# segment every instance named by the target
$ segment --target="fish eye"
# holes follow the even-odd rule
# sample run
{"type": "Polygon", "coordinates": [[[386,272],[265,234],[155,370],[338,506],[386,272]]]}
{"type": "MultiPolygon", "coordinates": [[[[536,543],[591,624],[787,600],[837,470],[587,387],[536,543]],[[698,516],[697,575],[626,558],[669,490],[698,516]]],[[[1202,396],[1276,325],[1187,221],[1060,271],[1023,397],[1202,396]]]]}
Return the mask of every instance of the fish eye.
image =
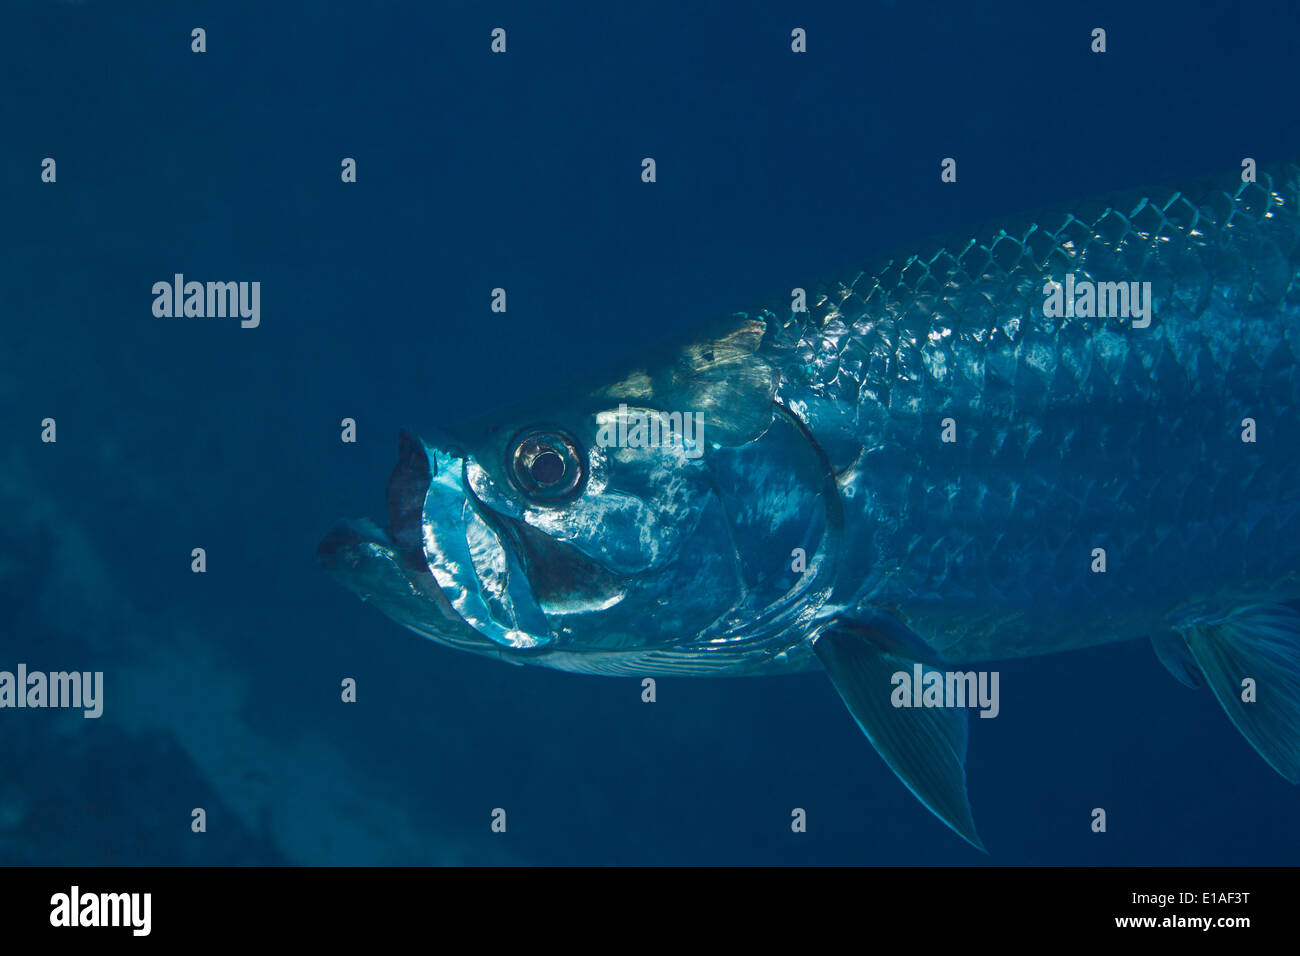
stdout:
{"type": "Polygon", "coordinates": [[[581,492],[587,477],[586,459],[581,446],[574,437],[562,429],[547,427],[532,427],[518,434],[511,442],[507,452],[508,471],[514,483],[525,496],[538,504],[557,505],[572,500],[581,492]]]}
{"type": "Polygon", "coordinates": [[[534,458],[529,466],[531,476],[539,486],[546,487],[555,485],[563,478],[565,471],[565,464],[563,458],[557,453],[549,449],[542,452],[534,458]]]}

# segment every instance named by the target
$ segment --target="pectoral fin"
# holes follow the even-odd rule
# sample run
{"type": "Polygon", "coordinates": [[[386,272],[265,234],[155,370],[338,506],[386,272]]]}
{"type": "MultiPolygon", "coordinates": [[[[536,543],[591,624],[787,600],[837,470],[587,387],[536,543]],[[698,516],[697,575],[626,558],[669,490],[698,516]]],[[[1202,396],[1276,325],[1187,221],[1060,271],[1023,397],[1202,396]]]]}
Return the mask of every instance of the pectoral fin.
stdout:
{"type": "Polygon", "coordinates": [[[1291,604],[1257,604],[1221,616],[1204,618],[1180,628],[1183,640],[1228,717],[1261,756],[1285,779],[1300,784],[1300,614],[1291,604]]]}
{"type": "MultiPolygon", "coordinates": [[[[839,626],[823,633],[814,644],[815,651],[852,716],[891,769],[926,807],[961,837],[983,852],[984,847],[976,832],[966,788],[965,762],[969,732],[965,707],[897,707],[893,705],[894,673],[912,674],[916,660],[903,654],[896,639],[871,627],[839,626]]],[[[924,671],[935,670],[923,663],[924,671]]]]}

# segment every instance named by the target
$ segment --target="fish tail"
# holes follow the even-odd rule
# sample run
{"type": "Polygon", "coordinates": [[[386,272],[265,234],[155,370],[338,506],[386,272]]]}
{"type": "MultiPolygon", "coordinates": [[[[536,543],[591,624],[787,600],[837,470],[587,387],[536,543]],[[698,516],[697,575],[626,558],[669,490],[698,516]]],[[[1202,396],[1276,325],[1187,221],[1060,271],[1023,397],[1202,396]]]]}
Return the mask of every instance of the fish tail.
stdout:
{"type": "Polygon", "coordinates": [[[1300,602],[1247,605],[1221,617],[1203,619],[1179,628],[1180,635],[1214,694],[1232,722],[1266,762],[1291,783],[1300,783],[1300,602]]]}

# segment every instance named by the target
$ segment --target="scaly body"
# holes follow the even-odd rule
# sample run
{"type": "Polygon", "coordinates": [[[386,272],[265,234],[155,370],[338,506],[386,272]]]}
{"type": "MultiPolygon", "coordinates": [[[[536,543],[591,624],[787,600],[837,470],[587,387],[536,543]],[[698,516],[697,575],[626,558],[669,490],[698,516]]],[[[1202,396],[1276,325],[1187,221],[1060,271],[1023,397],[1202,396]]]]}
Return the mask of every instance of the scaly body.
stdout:
{"type": "Polygon", "coordinates": [[[804,417],[838,472],[846,513],[844,589],[855,589],[848,601],[894,606],[945,659],[964,661],[1037,654],[1110,641],[1157,636],[1194,604],[1224,606],[1300,598],[1300,372],[1300,171],[1291,166],[1266,172],[1257,184],[1221,182],[1139,193],[1001,228],[874,268],[827,292],[818,305],[765,338],[764,346],[783,373],[778,396],[804,417]],[[1122,318],[1045,318],[1044,286],[1071,273],[1080,282],[1150,282],[1156,300],[1149,327],[1122,318]],[[1093,548],[1105,549],[1106,573],[1093,572],[1093,548]],[[952,418],[955,442],[941,442],[942,421],[952,418]],[[1256,442],[1242,441],[1247,418],[1256,422],[1256,442]]]}
{"type": "Polygon", "coordinates": [[[1258,184],[1229,180],[1138,193],[976,233],[867,270],[815,296],[810,308],[737,313],[676,349],[635,364],[592,386],[575,387],[427,440],[405,433],[388,490],[388,529],[360,521],[339,526],[319,549],[326,567],[404,626],[441,643],[510,661],[596,674],[770,675],[822,666],[858,723],[895,773],[947,825],[979,847],[965,789],[966,712],[962,707],[906,708],[891,692],[898,673],[940,678],[944,668],[1148,636],[1171,674],[1191,686],[1208,685],[1238,729],[1283,777],[1300,781],[1300,397],[1300,170],[1292,165],[1261,172],[1258,184]],[[1047,297],[1090,284],[1137,284],[1141,317],[1046,308],[1047,297]],[[666,444],[627,439],[628,411],[679,423],[666,444]]]}

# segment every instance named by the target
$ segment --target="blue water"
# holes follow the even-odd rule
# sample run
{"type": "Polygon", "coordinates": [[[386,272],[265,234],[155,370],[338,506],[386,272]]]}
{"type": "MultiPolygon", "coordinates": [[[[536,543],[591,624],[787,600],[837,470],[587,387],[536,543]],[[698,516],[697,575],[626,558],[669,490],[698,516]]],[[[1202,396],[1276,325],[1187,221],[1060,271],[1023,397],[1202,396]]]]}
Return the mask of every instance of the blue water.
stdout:
{"type": "Polygon", "coordinates": [[[970,797],[989,857],[968,848],[919,805],[871,750],[823,676],[722,680],[660,679],[656,704],[641,703],[639,683],[506,666],[424,642],[353,598],[316,567],[315,544],[338,517],[381,514],[399,426],[454,420],[524,397],[738,309],[936,234],[1086,196],[1300,156],[1295,110],[1295,3],[885,4],[486,4],[20,3],[0,12],[0,317],[0,465],[0,668],[105,670],[105,716],[0,710],[0,863],[705,863],[1288,864],[1300,859],[1300,796],[1241,740],[1210,695],[1175,684],[1144,642],[1001,664],[1001,715],[971,722],[970,797]],[[154,317],[151,285],[180,271],[195,280],[260,280],[262,323],[154,317]],[[958,158],[958,184],[939,183],[939,159],[958,158]],[[490,30],[507,28],[508,54],[490,55],[490,30]],[[1088,52],[1092,27],[1108,29],[1108,53],[1088,52]],[[341,158],[357,158],[358,183],[340,183],[341,158]],[[808,54],[789,52],[794,26],[808,30],[808,54]],[[495,286],[508,289],[509,312],[488,311],[495,286]],[[344,416],[359,423],[356,445],[338,440],[344,416]],[[644,156],[658,160],[658,183],[639,181],[644,156]],[[808,810],[808,833],[790,832],[793,807],[808,810]],[[191,28],[207,29],[207,53],[190,52],[191,28]],[[57,419],[57,444],[39,442],[43,418],[57,419]],[[1090,832],[1092,808],[1108,810],[1108,832],[1090,832]],[[208,572],[190,573],[193,547],[206,548],[208,572]],[[42,158],[57,160],[57,183],[40,182],[42,158]],[[358,681],[356,704],[338,698],[345,677],[358,681]],[[207,833],[190,831],[194,807],[207,810],[207,833]],[[508,811],[507,833],[489,830],[496,807],[508,811]]]}

